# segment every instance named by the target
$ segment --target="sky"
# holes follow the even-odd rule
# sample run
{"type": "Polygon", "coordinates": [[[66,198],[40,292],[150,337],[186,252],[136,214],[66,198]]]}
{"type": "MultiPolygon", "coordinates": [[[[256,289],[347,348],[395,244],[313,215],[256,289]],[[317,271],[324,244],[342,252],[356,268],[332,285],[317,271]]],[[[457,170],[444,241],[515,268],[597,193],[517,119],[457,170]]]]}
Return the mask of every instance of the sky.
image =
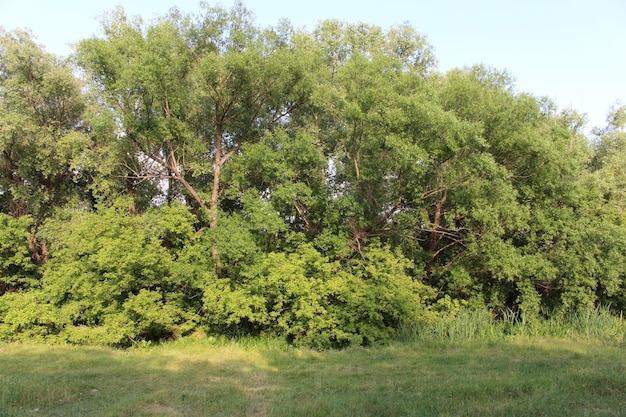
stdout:
{"type": "MultiPolygon", "coordinates": [[[[440,72],[481,64],[509,72],[516,81],[517,91],[552,99],[561,110],[571,108],[588,115],[588,128],[605,125],[606,116],[611,106],[626,104],[626,0],[376,0],[244,0],[245,6],[253,12],[259,25],[265,27],[274,25],[282,18],[288,19],[296,27],[312,30],[320,20],[333,19],[354,23],[362,22],[386,28],[407,22],[427,38],[434,49],[440,72]]],[[[63,56],[71,54],[72,44],[89,37],[101,35],[99,18],[106,11],[121,4],[129,16],[140,15],[147,21],[164,14],[174,5],[184,12],[199,12],[199,0],[4,0],[0,0],[0,25],[6,29],[29,28],[48,52],[63,56]]],[[[206,1],[212,5],[232,6],[236,0],[206,1]]]]}

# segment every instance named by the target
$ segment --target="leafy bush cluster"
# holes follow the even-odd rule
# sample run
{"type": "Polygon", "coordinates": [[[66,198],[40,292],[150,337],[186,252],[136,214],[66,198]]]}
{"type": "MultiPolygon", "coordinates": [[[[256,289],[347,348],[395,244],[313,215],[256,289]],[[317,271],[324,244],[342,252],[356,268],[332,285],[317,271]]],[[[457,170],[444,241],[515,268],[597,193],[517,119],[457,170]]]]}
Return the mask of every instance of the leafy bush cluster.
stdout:
{"type": "MultiPolygon", "coordinates": [[[[116,207],[96,212],[76,212],[66,218],[48,222],[39,233],[49,249],[49,260],[39,268],[28,259],[27,268],[22,268],[20,254],[7,253],[2,262],[21,271],[35,270],[35,276],[27,291],[17,275],[9,275],[14,286],[0,297],[0,339],[45,338],[70,342],[126,345],[142,340],[160,340],[184,335],[200,327],[213,334],[279,335],[296,344],[323,348],[390,341],[402,320],[418,321],[426,317],[422,295],[425,289],[408,275],[410,263],[399,253],[382,246],[371,247],[363,260],[331,261],[309,243],[299,241],[288,252],[255,253],[240,266],[238,275],[230,278],[218,278],[211,266],[209,236],[194,229],[195,218],[181,204],[148,211],[144,216],[132,216],[116,207]]],[[[4,239],[26,245],[27,234],[22,221],[3,215],[1,219],[21,234],[21,240],[11,235],[4,239]]]]}

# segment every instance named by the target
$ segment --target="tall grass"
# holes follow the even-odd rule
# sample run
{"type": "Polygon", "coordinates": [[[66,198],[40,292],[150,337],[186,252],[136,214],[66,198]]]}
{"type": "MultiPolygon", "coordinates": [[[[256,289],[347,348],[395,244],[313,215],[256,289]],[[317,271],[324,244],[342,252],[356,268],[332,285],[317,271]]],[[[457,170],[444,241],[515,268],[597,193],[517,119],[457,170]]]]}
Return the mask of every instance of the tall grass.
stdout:
{"type": "Polygon", "coordinates": [[[609,308],[600,306],[575,312],[562,314],[552,314],[547,317],[538,316],[521,320],[516,312],[508,311],[496,318],[488,309],[462,309],[456,314],[438,318],[430,322],[403,326],[398,333],[401,341],[448,341],[452,342],[482,340],[503,339],[514,336],[573,338],[581,338],[597,340],[608,340],[620,343],[624,342],[626,334],[626,321],[622,315],[617,316],[611,312],[609,308]]]}

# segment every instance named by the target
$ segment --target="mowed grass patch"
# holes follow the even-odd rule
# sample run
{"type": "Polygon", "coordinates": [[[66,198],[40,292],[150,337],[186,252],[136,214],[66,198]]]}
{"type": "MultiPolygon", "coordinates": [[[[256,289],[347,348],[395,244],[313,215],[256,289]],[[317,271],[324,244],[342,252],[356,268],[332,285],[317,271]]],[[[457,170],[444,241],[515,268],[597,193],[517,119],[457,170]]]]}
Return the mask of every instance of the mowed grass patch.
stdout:
{"type": "Polygon", "coordinates": [[[0,416],[366,416],[621,416],[626,411],[626,356],[624,344],[567,339],[517,337],[505,340],[455,343],[398,343],[387,347],[350,349],[324,352],[293,349],[280,344],[195,341],[190,340],[141,349],[117,350],[104,348],[18,344],[0,344],[0,416]]]}

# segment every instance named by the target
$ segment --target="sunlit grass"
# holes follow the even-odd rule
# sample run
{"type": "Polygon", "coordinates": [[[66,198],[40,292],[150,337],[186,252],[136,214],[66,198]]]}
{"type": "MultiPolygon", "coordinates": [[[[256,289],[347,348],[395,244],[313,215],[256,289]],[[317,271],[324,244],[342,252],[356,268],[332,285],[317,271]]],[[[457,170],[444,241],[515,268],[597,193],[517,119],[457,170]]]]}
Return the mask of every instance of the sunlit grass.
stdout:
{"type": "Polygon", "coordinates": [[[401,416],[620,416],[626,409],[626,356],[624,343],[587,339],[516,336],[505,339],[456,342],[431,341],[396,343],[388,347],[360,348],[322,352],[293,349],[281,342],[202,340],[187,339],[164,345],[123,351],[103,348],[17,344],[0,344],[0,416],[401,416]]]}

